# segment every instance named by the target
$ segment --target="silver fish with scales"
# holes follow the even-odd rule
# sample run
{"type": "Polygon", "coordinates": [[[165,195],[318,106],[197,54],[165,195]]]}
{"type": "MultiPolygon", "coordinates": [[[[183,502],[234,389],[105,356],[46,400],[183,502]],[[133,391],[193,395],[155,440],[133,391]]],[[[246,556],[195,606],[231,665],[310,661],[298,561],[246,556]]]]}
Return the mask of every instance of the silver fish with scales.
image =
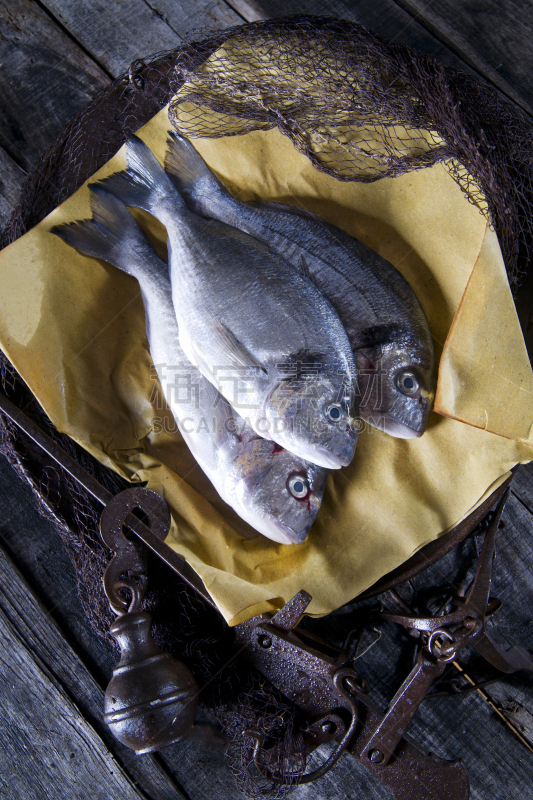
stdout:
{"type": "Polygon", "coordinates": [[[189,359],[263,438],[270,438],[299,457],[330,469],[350,464],[356,447],[358,403],[354,391],[357,373],[350,343],[339,317],[312,280],[294,270],[290,263],[262,242],[235,227],[213,219],[206,219],[189,209],[155,157],[139,139],[131,136],[126,145],[128,169],[103,180],[102,185],[130,206],[143,208],[153,214],[167,228],[172,294],[178,320],[181,346],[189,359]]]}
{"type": "Polygon", "coordinates": [[[189,141],[172,132],[169,139],[165,168],[191,209],[207,217],[212,217],[239,228],[266,243],[312,280],[333,305],[343,323],[352,347],[359,374],[360,415],[363,419],[397,438],[418,438],[426,429],[435,398],[436,368],[432,335],[422,307],[409,284],[389,262],[365,245],[342,230],[326,223],[311,213],[291,206],[265,202],[245,203],[233,198],[208,167],[189,141]]]}
{"type": "Polygon", "coordinates": [[[92,219],[56,227],[53,231],[69,244],[86,254],[103,260],[135,277],[139,282],[145,310],[147,336],[151,352],[168,404],[176,419],[181,433],[193,455],[220,495],[253,528],[274,541],[286,544],[298,544],[304,540],[318,513],[327,477],[327,469],[305,461],[257,435],[190,363],[181,349],[167,265],[159,259],[134,218],[121,202],[94,184],[91,188],[92,219]],[[185,392],[179,391],[184,378],[188,379],[185,392]]]}

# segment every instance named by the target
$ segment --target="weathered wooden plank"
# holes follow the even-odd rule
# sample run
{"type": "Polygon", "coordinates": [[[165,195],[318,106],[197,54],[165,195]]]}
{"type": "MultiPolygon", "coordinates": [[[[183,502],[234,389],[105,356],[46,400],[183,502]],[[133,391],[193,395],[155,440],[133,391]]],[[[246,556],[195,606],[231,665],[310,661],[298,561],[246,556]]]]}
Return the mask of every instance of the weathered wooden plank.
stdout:
{"type": "MultiPolygon", "coordinates": [[[[531,577],[533,573],[533,515],[519,496],[520,489],[533,507],[533,469],[531,464],[526,467],[521,467],[513,484],[514,490],[508,501],[504,517],[505,527],[499,532],[493,569],[492,595],[502,601],[502,608],[487,622],[487,628],[495,642],[505,649],[515,645],[533,651],[533,594],[531,590],[531,577]]],[[[533,677],[525,672],[502,677],[501,681],[485,686],[483,691],[508,721],[533,747],[533,677]]],[[[487,672],[487,666],[479,657],[468,671],[475,680],[483,679],[487,672]]],[[[491,679],[497,673],[489,669],[491,679]]]]}
{"type": "Polygon", "coordinates": [[[100,0],[43,0],[46,7],[61,22],[74,38],[115,76],[127,69],[133,60],[159,51],[176,47],[189,29],[200,26],[222,28],[242,22],[241,18],[221,0],[208,0],[198,3],[187,0],[115,0],[111,3],[100,0]]]}
{"type": "Polygon", "coordinates": [[[504,716],[518,731],[533,748],[533,705],[531,701],[531,694],[530,687],[521,685],[515,680],[509,679],[505,682],[497,682],[489,685],[484,690],[504,716]]]}
{"type": "MultiPolygon", "coordinates": [[[[208,735],[202,735],[189,741],[173,745],[152,756],[139,757],[113,739],[102,721],[103,693],[117,659],[117,654],[95,634],[84,614],[78,598],[74,571],[61,540],[51,524],[37,513],[32,492],[17,476],[4,457],[0,457],[0,540],[9,550],[25,578],[21,588],[15,588],[14,580],[6,580],[0,568],[0,587],[8,587],[12,597],[10,619],[15,620],[27,646],[35,651],[87,717],[126,770],[153,800],[178,800],[177,786],[181,787],[191,800],[211,800],[214,796],[230,800],[237,796],[235,781],[224,758],[223,748],[208,735]],[[45,602],[31,600],[44,610],[45,619],[38,615],[31,604],[22,602],[27,591],[26,581],[31,582],[31,589],[45,602]],[[87,670],[80,673],[79,655],[87,670]]],[[[6,608],[5,591],[0,590],[0,610],[6,608]]],[[[200,724],[212,721],[203,711],[198,717],[200,724]]],[[[318,795],[316,800],[326,800],[318,795]]]]}
{"type": "Polygon", "coordinates": [[[178,800],[183,797],[178,784],[171,777],[158,756],[138,756],[115,740],[103,721],[103,689],[117,659],[116,653],[92,632],[79,604],[73,570],[60,540],[49,524],[39,516],[33,507],[31,494],[2,458],[4,469],[1,474],[0,514],[3,520],[0,536],[19,548],[26,569],[30,565],[34,580],[41,588],[44,582],[47,606],[43,605],[0,548],[0,609],[26,647],[51,674],[69,696],[133,780],[148,794],[162,800],[178,800]],[[67,639],[74,640],[89,668],[85,665],[67,643],[67,639]],[[55,617],[60,617],[65,625],[61,629],[56,625],[55,617]],[[103,672],[107,678],[100,678],[103,672]]]}
{"type": "Polygon", "coordinates": [[[23,575],[24,579],[37,594],[70,642],[75,642],[76,651],[92,671],[110,676],[117,657],[110,646],[97,636],[90,626],[82,608],[78,595],[74,569],[61,540],[53,525],[38,513],[34,496],[29,486],[20,480],[3,455],[0,458],[0,541],[23,575]]]}
{"type": "Polygon", "coordinates": [[[530,512],[533,516],[533,462],[526,465],[522,465],[515,476],[512,487],[513,494],[520,499],[523,504],[530,512]]]}
{"type": "MultiPolygon", "coordinates": [[[[197,723],[201,726],[194,737],[164,749],[160,752],[160,756],[169,770],[176,776],[188,798],[195,800],[243,800],[224,756],[225,744],[221,738],[216,737],[207,726],[214,722],[213,718],[202,709],[197,716],[197,723]]],[[[319,794],[315,800],[328,800],[319,794]]]]}
{"type": "Polygon", "coordinates": [[[46,0],[44,4],[69,32],[75,40],[81,43],[110,73],[114,77],[126,70],[134,59],[151,53],[176,47],[180,43],[180,38],[159,14],[143,0],[115,0],[111,3],[100,0],[60,0],[46,0]]]}
{"type": "MultiPolygon", "coordinates": [[[[147,793],[163,800],[182,800],[183,796],[178,786],[161,767],[158,759],[152,756],[137,757],[128,749],[115,740],[103,722],[103,690],[66,642],[62,631],[58,629],[50,615],[22,579],[2,550],[0,550],[0,613],[10,625],[12,633],[27,652],[37,664],[42,673],[53,677],[53,682],[75,702],[80,714],[102,740],[102,747],[106,746],[134,781],[147,793]]],[[[54,706],[49,711],[54,712],[54,706]]]]}
{"type": "Polygon", "coordinates": [[[0,149],[0,231],[4,228],[10,218],[11,212],[16,203],[19,194],[26,174],[10,157],[1,147],[0,149]]]}
{"type": "Polygon", "coordinates": [[[146,0],[154,11],[162,16],[165,21],[175,32],[178,36],[182,37],[194,28],[204,28],[223,29],[235,25],[241,24],[245,21],[243,17],[237,13],[223,0],[146,0]]]}
{"type": "Polygon", "coordinates": [[[509,498],[504,515],[505,528],[499,532],[496,544],[496,557],[493,569],[493,583],[492,594],[502,600],[502,608],[493,616],[494,624],[505,633],[510,642],[533,649],[533,594],[530,589],[533,572],[533,514],[518,494],[520,473],[525,472],[524,483],[529,483],[530,492],[525,497],[533,507],[533,493],[531,493],[531,470],[521,469],[516,477],[517,485],[509,498]]]}
{"type": "Polygon", "coordinates": [[[45,607],[39,602],[30,588],[21,577],[3,550],[0,550],[0,608],[28,649],[45,664],[63,686],[71,690],[76,685],[76,704],[88,714],[94,714],[101,706],[103,693],[80,660],[66,643],[64,636],[45,607]]]}
{"type": "Polygon", "coordinates": [[[531,46],[533,31],[533,17],[530,6],[517,0],[463,0],[459,3],[454,0],[442,0],[438,3],[428,3],[423,0],[395,0],[456,54],[530,114],[533,114],[533,88],[530,80],[533,67],[533,52],[531,46]]]}
{"type": "Polygon", "coordinates": [[[465,697],[428,699],[422,705],[409,731],[421,744],[433,750],[436,737],[440,740],[437,754],[448,758],[461,757],[468,771],[471,789],[470,800],[486,800],[491,797],[500,800],[531,800],[533,796],[533,754],[515,737],[511,734],[507,726],[475,691],[465,697]]]}
{"type": "Polygon", "coordinates": [[[72,116],[80,110],[109,79],[104,72],[69,39],[37,4],[31,0],[0,0],[0,93],[2,100],[0,107],[0,145],[20,167],[28,171],[72,116]]]}
{"type": "Polygon", "coordinates": [[[4,614],[0,611],[0,660],[3,679],[0,689],[1,706],[0,725],[1,750],[0,757],[0,793],[12,800],[42,800],[43,796],[65,800],[90,796],[96,800],[107,800],[111,796],[118,796],[127,800],[138,800],[146,796],[137,789],[59,684],[26,646],[24,641],[4,614]]]}
{"type": "Polygon", "coordinates": [[[473,72],[464,61],[452,52],[410,15],[398,6],[394,0],[381,0],[375,3],[368,0],[328,0],[324,3],[320,0],[228,0],[229,4],[248,21],[253,21],[271,18],[288,16],[294,14],[311,14],[319,16],[332,16],[359,23],[399,44],[409,45],[440,60],[445,65],[469,72],[473,72]]]}

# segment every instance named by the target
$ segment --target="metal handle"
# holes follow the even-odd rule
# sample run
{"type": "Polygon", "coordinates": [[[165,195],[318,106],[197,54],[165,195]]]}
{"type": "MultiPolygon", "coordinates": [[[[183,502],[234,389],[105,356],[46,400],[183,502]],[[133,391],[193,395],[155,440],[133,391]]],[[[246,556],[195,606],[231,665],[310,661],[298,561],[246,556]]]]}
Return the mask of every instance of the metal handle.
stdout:
{"type": "MultiPolygon", "coordinates": [[[[358,716],[355,698],[345,688],[343,684],[347,678],[354,678],[353,672],[349,667],[338,670],[333,679],[335,685],[340,694],[347,700],[351,716],[350,722],[339,744],[322,765],[313,771],[298,777],[298,784],[312,782],[324,776],[337,762],[348,746],[357,726],[358,716]]],[[[244,732],[250,738],[254,739],[253,761],[257,769],[264,778],[279,784],[286,784],[293,783],[282,773],[273,771],[260,762],[262,747],[265,738],[263,733],[255,729],[250,729],[244,732]]]]}

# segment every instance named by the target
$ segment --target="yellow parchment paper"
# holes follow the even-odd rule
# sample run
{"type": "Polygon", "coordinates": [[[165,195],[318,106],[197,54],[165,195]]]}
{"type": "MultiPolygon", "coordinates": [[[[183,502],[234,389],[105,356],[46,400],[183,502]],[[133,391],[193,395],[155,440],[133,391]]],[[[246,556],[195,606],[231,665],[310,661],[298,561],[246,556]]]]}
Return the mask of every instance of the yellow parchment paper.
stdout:
{"type": "MultiPolygon", "coordinates": [[[[222,181],[243,200],[262,198],[291,203],[308,209],[355,235],[396,265],[415,290],[427,314],[440,363],[437,410],[421,440],[397,440],[369,427],[361,433],[354,462],[346,469],[331,471],[321,511],[305,543],[297,546],[279,545],[257,534],[223,503],[191,456],[162,400],[146,341],[143,308],[137,281],[105,263],[82,255],[48,232],[53,225],[90,217],[88,189],[82,187],[34,229],[0,253],[0,344],[59,430],[69,434],[99,460],[133,481],[144,481],[167,500],[174,518],[167,543],[184,555],[201,576],[225,618],[233,623],[281,605],[303,587],[314,596],[309,612],[323,615],[351,599],[464,517],[500,483],[514,464],[532,459],[533,379],[509,290],[497,240],[477,208],[470,204],[442,165],[368,185],[339,182],[319,172],[277,131],[193,142],[222,181]]],[[[163,162],[168,124],[165,108],[138,133],[163,162]]],[[[165,251],[165,230],[148,215],[136,213],[160,253],[165,251]]],[[[93,179],[125,167],[122,149],[93,179]]]]}

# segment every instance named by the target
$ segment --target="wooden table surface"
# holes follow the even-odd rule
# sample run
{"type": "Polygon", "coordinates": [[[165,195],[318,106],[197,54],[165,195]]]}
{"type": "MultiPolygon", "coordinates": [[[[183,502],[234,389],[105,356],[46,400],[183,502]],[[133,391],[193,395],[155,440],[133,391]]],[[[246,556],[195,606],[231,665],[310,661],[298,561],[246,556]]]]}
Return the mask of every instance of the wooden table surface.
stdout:
{"type": "MultiPolygon", "coordinates": [[[[244,22],[298,13],[326,14],[359,22],[399,43],[407,44],[486,81],[531,118],[533,107],[532,5],[514,0],[328,0],[0,0],[0,225],[6,224],[26,175],[70,118],[113,78],[121,74],[135,58],[175,46],[195,27],[223,28],[244,22]]],[[[0,797],[18,800],[53,798],[133,798],[206,800],[240,798],[220,747],[208,739],[187,741],[150,756],[138,757],[113,741],[102,719],[103,691],[113,669],[116,654],[92,632],[78,602],[73,568],[53,527],[38,515],[31,490],[17,478],[2,456],[0,504],[0,623],[2,675],[0,690],[0,797]]],[[[420,743],[444,758],[463,758],[470,775],[472,800],[533,800],[533,691],[530,676],[521,673],[505,677],[462,697],[441,696],[424,701],[409,731],[420,743]]],[[[505,602],[493,625],[501,641],[533,648],[533,468],[520,468],[505,514],[506,527],[500,536],[492,593],[505,602]]],[[[357,663],[371,684],[374,700],[384,708],[409,668],[410,651],[405,637],[391,628],[357,663]]],[[[346,756],[318,783],[294,790],[294,800],[342,800],[346,798],[389,798],[389,793],[346,756]]],[[[404,590],[408,592],[454,579],[467,552],[451,554],[404,590]]],[[[316,630],[338,642],[346,632],[347,615],[340,612],[317,623],[316,630]]],[[[532,294],[525,291],[519,297],[518,310],[531,354],[533,330],[532,294]]],[[[485,677],[476,659],[465,662],[474,679],[485,677]]]]}

